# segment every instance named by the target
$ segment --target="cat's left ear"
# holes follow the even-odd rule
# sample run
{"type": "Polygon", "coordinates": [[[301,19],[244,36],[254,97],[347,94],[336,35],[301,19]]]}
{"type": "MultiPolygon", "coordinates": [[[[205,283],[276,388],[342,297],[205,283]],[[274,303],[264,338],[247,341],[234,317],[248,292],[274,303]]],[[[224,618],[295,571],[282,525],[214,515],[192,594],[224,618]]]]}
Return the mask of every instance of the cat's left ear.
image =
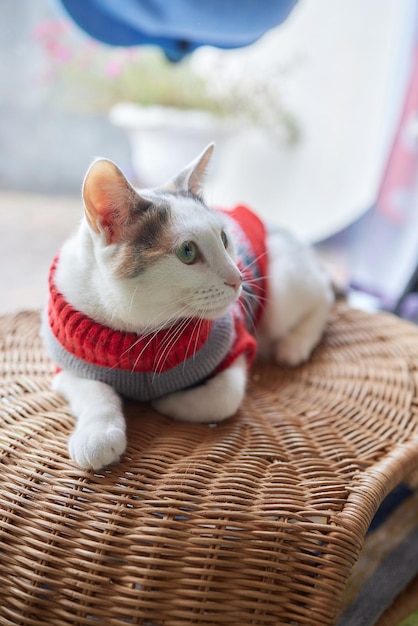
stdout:
{"type": "Polygon", "coordinates": [[[170,181],[164,186],[167,188],[176,191],[180,191],[194,195],[199,195],[201,191],[207,168],[215,146],[215,144],[211,142],[198,157],[183,169],[170,181]]]}
{"type": "Polygon", "coordinates": [[[149,207],[150,202],[141,197],[128,181],[120,169],[112,161],[105,159],[97,159],[89,168],[83,183],[83,196],[86,219],[94,232],[103,234],[107,244],[118,243],[128,238],[129,229],[135,215],[139,214],[141,210],[149,207]]]}

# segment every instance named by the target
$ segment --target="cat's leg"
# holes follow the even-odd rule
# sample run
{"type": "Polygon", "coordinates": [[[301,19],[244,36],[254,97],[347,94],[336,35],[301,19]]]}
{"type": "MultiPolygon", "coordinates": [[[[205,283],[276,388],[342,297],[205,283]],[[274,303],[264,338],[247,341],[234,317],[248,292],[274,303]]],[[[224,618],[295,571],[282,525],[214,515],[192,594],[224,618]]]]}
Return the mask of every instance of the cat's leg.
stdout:
{"type": "Polygon", "coordinates": [[[330,280],[318,263],[311,249],[297,241],[287,233],[280,231],[269,236],[269,273],[267,301],[259,330],[260,356],[272,356],[281,364],[296,366],[306,361],[322,337],[334,298],[330,280]]]}
{"type": "Polygon", "coordinates": [[[324,299],[318,300],[312,309],[308,310],[288,332],[285,336],[276,341],[273,347],[275,359],[281,364],[292,366],[296,366],[308,360],[313,350],[319,342],[323,333],[329,313],[329,303],[324,299]]]}
{"type": "Polygon", "coordinates": [[[70,437],[68,445],[70,456],[79,467],[96,470],[119,460],[126,447],[125,420],[123,415],[121,399],[112,387],[102,382],[80,378],[72,373],[64,370],[54,378],[53,388],[58,391],[66,398],[77,421],[74,431],[70,437]]]}
{"type": "Polygon", "coordinates": [[[212,423],[219,422],[234,415],[241,405],[245,392],[247,377],[247,364],[244,356],[240,356],[230,367],[199,386],[186,390],[173,393],[163,397],[153,402],[153,406],[163,414],[184,421],[198,423],[212,423]]]}

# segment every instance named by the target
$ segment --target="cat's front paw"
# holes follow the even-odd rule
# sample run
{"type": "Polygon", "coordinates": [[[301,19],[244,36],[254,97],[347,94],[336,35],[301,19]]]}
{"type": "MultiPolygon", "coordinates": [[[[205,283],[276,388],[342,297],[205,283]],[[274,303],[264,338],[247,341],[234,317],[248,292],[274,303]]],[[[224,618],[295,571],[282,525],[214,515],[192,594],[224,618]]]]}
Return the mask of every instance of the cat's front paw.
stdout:
{"type": "Polygon", "coordinates": [[[113,426],[102,431],[95,428],[76,428],[70,438],[68,445],[69,453],[72,460],[81,468],[86,469],[98,470],[119,460],[126,448],[126,436],[123,429],[113,426]]]}

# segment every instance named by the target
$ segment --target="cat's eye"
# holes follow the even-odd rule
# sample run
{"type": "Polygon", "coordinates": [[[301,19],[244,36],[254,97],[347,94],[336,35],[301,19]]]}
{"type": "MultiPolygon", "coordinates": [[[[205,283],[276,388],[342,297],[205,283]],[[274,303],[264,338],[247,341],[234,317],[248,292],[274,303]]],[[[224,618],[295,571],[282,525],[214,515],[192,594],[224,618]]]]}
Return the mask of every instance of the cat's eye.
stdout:
{"type": "Polygon", "coordinates": [[[228,246],[228,239],[226,234],[224,230],[222,230],[221,233],[221,239],[223,244],[225,248],[228,246]]]}
{"type": "Polygon", "coordinates": [[[186,241],[181,244],[176,250],[176,254],[180,261],[184,263],[189,265],[195,262],[197,257],[197,252],[198,252],[196,244],[190,241],[186,241]]]}

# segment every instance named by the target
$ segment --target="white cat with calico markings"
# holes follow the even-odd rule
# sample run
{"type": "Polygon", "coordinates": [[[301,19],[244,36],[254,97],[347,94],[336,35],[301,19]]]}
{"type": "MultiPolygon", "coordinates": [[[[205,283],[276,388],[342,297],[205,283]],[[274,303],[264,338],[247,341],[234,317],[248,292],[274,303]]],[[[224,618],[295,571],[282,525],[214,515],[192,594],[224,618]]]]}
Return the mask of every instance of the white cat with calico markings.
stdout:
{"type": "Polygon", "coordinates": [[[65,243],[53,263],[50,275],[50,297],[42,332],[47,349],[60,370],[54,381],[54,388],[65,396],[77,421],[69,442],[70,457],[81,467],[96,470],[118,460],[126,448],[125,422],[121,397],[150,401],[159,412],[176,419],[201,423],[219,422],[237,413],[244,397],[248,370],[257,350],[259,355],[293,367],[307,360],[321,338],[334,297],[329,279],[318,264],[311,250],[280,229],[267,230],[259,218],[246,207],[237,207],[230,212],[208,208],[201,196],[202,180],[214,147],[210,145],[199,157],[162,188],[135,191],[116,165],[105,159],[96,160],[88,171],[83,185],[84,215],[77,233],[65,243]]]}

